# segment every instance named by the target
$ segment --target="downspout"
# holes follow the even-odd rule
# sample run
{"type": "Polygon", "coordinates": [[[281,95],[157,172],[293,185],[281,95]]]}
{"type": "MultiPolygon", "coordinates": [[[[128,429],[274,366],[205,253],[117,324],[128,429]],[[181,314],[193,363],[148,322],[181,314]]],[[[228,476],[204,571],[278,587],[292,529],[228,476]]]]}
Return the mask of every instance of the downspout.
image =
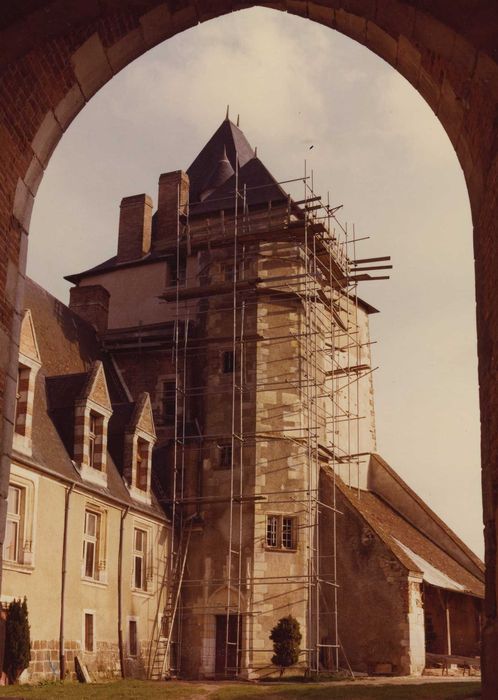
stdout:
{"type": "Polygon", "coordinates": [[[60,620],[59,643],[59,653],[60,675],[60,679],[64,680],[66,673],[66,661],[64,645],[65,645],[64,632],[65,594],[67,566],[67,543],[68,525],[70,505],[70,497],[76,484],[72,483],[65,491],[65,508],[64,513],[63,536],[62,561],[61,578],[61,597],[60,620]]]}
{"type": "Polygon", "coordinates": [[[119,537],[118,562],[118,579],[117,583],[118,593],[118,645],[120,665],[121,675],[124,680],[125,676],[124,653],[122,622],[122,570],[123,548],[124,522],[129,510],[129,505],[121,513],[121,517],[119,537]]]}

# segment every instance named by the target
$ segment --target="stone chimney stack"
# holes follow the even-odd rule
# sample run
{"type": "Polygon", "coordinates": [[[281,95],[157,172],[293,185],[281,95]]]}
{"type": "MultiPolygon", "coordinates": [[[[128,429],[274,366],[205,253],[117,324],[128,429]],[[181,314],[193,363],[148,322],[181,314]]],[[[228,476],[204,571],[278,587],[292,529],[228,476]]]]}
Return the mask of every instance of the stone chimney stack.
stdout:
{"type": "Polygon", "coordinates": [[[123,198],[121,202],[120,209],[118,249],[118,263],[139,259],[150,252],[151,242],[152,208],[153,205],[152,200],[147,194],[141,194],[123,198]]]}
{"type": "Polygon", "coordinates": [[[158,249],[168,241],[176,240],[177,228],[177,212],[178,206],[181,215],[187,213],[188,202],[189,198],[189,176],[184,172],[180,170],[167,173],[161,174],[159,180],[157,217],[156,242],[158,249]]]}
{"type": "Polygon", "coordinates": [[[79,286],[70,288],[70,299],[69,308],[75,313],[95,327],[98,332],[103,332],[107,329],[108,323],[109,302],[110,294],[105,288],[100,285],[89,285],[87,286],[79,286]]]}

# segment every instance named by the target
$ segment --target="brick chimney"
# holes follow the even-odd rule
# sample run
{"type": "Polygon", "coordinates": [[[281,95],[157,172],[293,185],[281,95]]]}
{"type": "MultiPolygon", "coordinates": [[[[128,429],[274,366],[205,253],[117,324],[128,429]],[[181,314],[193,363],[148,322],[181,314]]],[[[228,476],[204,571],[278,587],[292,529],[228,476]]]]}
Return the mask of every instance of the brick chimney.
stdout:
{"type": "Polygon", "coordinates": [[[108,321],[109,301],[110,295],[108,291],[100,285],[89,285],[87,286],[79,286],[70,288],[70,299],[69,308],[83,319],[95,327],[98,332],[103,332],[107,329],[108,321]]]}
{"type": "Polygon", "coordinates": [[[158,197],[157,226],[155,242],[159,249],[167,242],[171,242],[176,239],[177,231],[177,210],[179,205],[180,214],[186,214],[187,210],[189,195],[189,177],[183,170],[160,174],[159,182],[158,197]]]}
{"type": "Polygon", "coordinates": [[[149,195],[145,194],[140,194],[123,198],[121,202],[120,209],[118,246],[118,262],[125,262],[139,259],[150,252],[151,240],[152,209],[153,203],[149,195]]]}

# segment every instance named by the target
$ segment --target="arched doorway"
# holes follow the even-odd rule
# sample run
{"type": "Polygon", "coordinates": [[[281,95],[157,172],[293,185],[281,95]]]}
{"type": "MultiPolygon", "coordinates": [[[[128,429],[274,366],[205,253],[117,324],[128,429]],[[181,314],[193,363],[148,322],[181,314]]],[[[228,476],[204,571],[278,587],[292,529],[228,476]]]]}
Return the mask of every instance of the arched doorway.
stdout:
{"type": "MultiPolygon", "coordinates": [[[[122,68],[152,46],[197,23],[236,9],[230,3],[177,3],[168,5],[152,0],[122,2],[117,11],[111,2],[93,6],[75,1],[60,9],[52,1],[34,0],[15,10],[5,10],[1,18],[2,99],[0,133],[2,146],[0,158],[1,185],[0,215],[4,255],[0,272],[0,289],[2,297],[0,377],[4,409],[0,490],[5,494],[8,473],[16,374],[13,370],[16,355],[30,214],[38,185],[54,148],[74,117],[97,90],[122,68]]],[[[498,12],[491,2],[481,2],[471,16],[461,7],[441,2],[431,3],[431,11],[423,11],[418,2],[372,2],[364,0],[318,4],[295,1],[277,7],[332,27],[369,47],[408,79],[431,106],[452,141],[465,174],[473,214],[478,314],[484,504],[487,567],[487,626],[485,632],[485,679],[489,698],[498,685],[498,674],[492,660],[498,634],[496,603],[496,471],[494,450],[498,437],[498,391],[495,380],[498,337],[497,310],[495,304],[498,247],[495,241],[497,198],[496,104],[498,93],[498,68],[493,58],[498,12]]]]}

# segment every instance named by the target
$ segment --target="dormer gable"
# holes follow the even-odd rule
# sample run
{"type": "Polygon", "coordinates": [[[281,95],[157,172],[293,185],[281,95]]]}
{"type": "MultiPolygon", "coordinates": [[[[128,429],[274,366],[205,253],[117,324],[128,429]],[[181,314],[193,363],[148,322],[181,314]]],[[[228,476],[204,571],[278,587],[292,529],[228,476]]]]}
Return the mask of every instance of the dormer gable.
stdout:
{"type": "Polygon", "coordinates": [[[134,412],[130,421],[130,426],[134,429],[145,433],[150,436],[153,441],[157,440],[154,423],[153,414],[150,396],[147,392],[143,392],[136,403],[134,412]]]}
{"type": "Polygon", "coordinates": [[[98,360],[94,364],[88,376],[88,379],[80,396],[78,401],[89,401],[99,407],[103,410],[112,413],[112,406],[106,381],[104,369],[102,361],[98,360]]]}
{"type": "Polygon", "coordinates": [[[15,427],[13,445],[14,449],[31,455],[32,447],[32,425],[34,396],[36,377],[41,365],[41,358],[36,336],[32,315],[30,310],[26,308],[21,324],[16,396],[15,427]]]}
{"type": "Polygon", "coordinates": [[[156,435],[150,398],[149,394],[144,391],[139,397],[135,405],[124,435],[124,464],[123,475],[132,495],[135,499],[151,504],[151,476],[152,450],[156,441],[156,435]]]}
{"type": "Polygon", "coordinates": [[[83,478],[103,486],[107,486],[107,439],[108,423],[112,413],[112,407],[102,362],[96,361],[88,375],[82,390],[75,402],[74,443],[74,459],[79,468],[83,478]]]}
{"type": "Polygon", "coordinates": [[[20,355],[39,366],[41,365],[41,358],[35,331],[31,310],[26,308],[21,324],[20,339],[20,355]]]}

